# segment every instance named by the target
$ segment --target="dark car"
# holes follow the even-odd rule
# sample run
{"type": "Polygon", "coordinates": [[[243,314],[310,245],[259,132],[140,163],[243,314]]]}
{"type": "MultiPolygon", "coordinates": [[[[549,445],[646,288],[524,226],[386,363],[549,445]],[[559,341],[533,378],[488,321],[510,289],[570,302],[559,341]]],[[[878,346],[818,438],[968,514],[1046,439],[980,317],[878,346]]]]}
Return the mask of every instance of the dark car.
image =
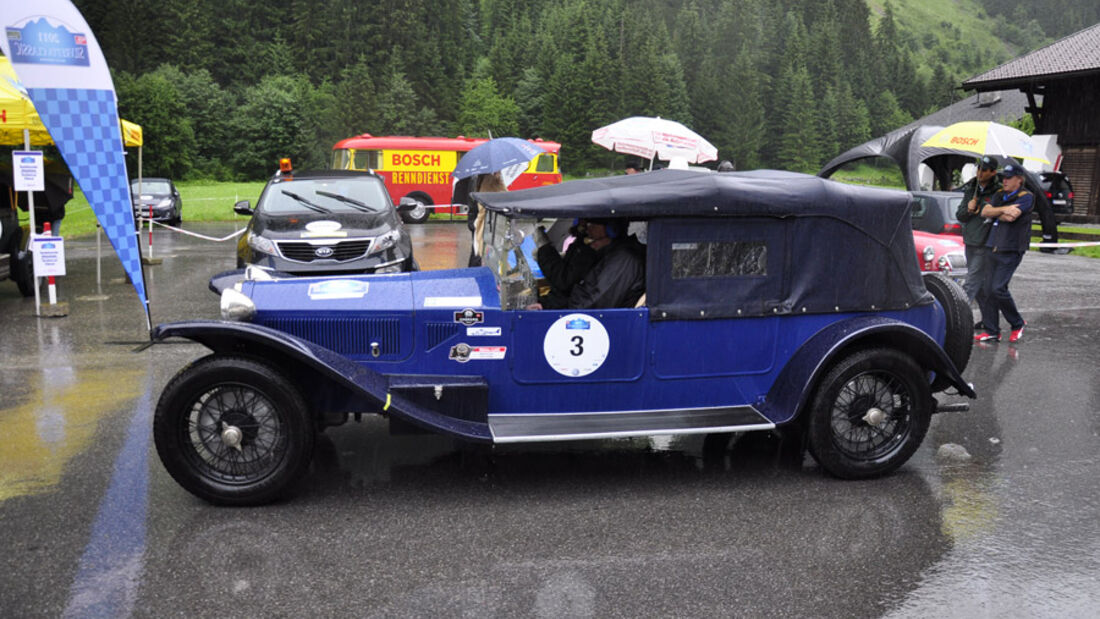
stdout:
{"type": "Polygon", "coordinates": [[[1050,201],[1052,209],[1056,214],[1068,215],[1074,212],[1074,193],[1072,185],[1067,176],[1061,172],[1041,172],[1040,177],[1042,190],[1050,201]]]}
{"type": "Polygon", "coordinates": [[[221,292],[222,321],[191,321],[157,326],[153,340],[182,336],[202,343],[213,353],[190,364],[167,383],[152,422],[157,451],[168,472],[187,490],[213,503],[241,505],[267,502],[289,490],[310,467],[317,431],[371,413],[388,419],[393,432],[428,431],[485,444],[593,439],[668,434],[710,434],[719,439],[734,432],[777,430],[805,437],[804,445],[824,470],[841,478],[879,477],[901,466],[919,448],[935,412],[966,405],[941,405],[933,394],[947,390],[975,398],[973,388],[959,375],[971,355],[973,319],[963,290],[939,273],[922,274],[914,260],[908,193],[847,185],[797,173],[765,171],[702,174],[693,171],[665,170],[575,182],[512,192],[474,194],[486,210],[484,266],[466,269],[328,278],[249,277],[221,292]],[[535,310],[539,286],[522,247],[541,222],[579,217],[607,218],[609,228],[638,231],[617,241],[643,253],[645,295],[630,306],[535,310]]]}
{"type": "Polygon", "coordinates": [[[164,178],[149,177],[131,180],[131,192],[133,199],[135,221],[140,225],[140,221],[151,219],[155,221],[178,226],[182,219],[182,200],[178,190],[170,179],[164,178]]]}
{"type": "Polygon", "coordinates": [[[23,232],[20,226],[16,211],[5,204],[0,204],[0,281],[10,278],[18,287],[23,296],[30,296],[34,295],[33,270],[31,255],[23,250],[23,232]]]}
{"type": "Polygon", "coordinates": [[[911,191],[914,199],[912,206],[912,229],[935,234],[947,234],[962,235],[962,227],[956,215],[957,209],[963,198],[963,194],[959,192],[939,191],[911,191]]]}
{"type": "Polygon", "coordinates": [[[255,265],[266,270],[298,275],[339,275],[363,273],[396,273],[416,269],[411,242],[381,178],[372,172],[326,170],[276,174],[265,186],[254,209],[247,200],[236,203],[234,211],[252,217],[237,246],[237,268],[255,265]]]}

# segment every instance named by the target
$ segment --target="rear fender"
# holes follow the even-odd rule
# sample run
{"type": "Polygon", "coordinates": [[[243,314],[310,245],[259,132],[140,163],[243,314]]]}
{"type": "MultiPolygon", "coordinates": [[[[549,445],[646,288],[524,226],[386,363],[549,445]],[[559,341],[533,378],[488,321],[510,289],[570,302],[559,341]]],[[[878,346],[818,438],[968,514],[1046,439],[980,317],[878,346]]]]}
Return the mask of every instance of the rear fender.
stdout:
{"type": "MultiPolygon", "coordinates": [[[[395,416],[426,429],[474,441],[492,441],[487,424],[444,415],[404,395],[407,379],[395,383],[388,377],[352,361],[328,349],[277,330],[250,323],[219,321],[190,321],[158,325],[153,331],[154,342],[177,336],[194,341],[217,353],[247,355],[274,363],[285,370],[317,410],[324,412],[379,412],[395,416]]],[[[471,382],[465,377],[454,377],[459,386],[471,382]]]]}
{"type": "Polygon", "coordinates": [[[788,422],[797,416],[807,404],[819,379],[836,360],[853,350],[864,348],[883,347],[899,349],[912,357],[921,368],[942,377],[962,394],[975,399],[976,394],[971,386],[966,383],[940,346],[924,332],[911,325],[888,318],[868,316],[835,323],[818,332],[798,349],[784,368],[770,390],[760,411],[776,424],[788,422]]]}

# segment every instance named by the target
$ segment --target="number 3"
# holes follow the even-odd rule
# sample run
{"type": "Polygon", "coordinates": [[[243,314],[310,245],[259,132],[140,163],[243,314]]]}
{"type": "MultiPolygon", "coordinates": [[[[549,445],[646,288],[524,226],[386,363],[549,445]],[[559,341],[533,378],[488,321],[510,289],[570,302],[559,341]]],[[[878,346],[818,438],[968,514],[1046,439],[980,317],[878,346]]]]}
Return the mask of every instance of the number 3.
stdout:
{"type": "Polygon", "coordinates": [[[575,347],[575,348],[569,351],[572,356],[578,356],[582,355],[584,351],[583,346],[584,339],[580,336],[574,336],[571,340],[575,347]]]}

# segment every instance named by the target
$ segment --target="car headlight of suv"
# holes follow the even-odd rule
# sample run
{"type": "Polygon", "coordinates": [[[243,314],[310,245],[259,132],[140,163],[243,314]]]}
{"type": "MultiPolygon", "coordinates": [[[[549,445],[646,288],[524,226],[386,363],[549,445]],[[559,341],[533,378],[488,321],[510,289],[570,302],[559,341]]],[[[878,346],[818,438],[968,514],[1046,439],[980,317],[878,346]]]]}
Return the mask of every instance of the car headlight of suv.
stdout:
{"type": "Polygon", "coordinates": [[[935,257],[935,251],[934,247],[930,246],[926,246],[922,253],[923,258],[925,262],[931,262],[935,257]]]}
{"type": "Polygon", "coordinates": [[[250,233],[247,241],[249,246],[253,249],[259,252],[271,255],[277,255],[277,251],[274,242],[263,236],[250,233]]]}
{"type": "Polygon", "coordinates": [[[393,230],[378,236],[373,239],[366,254],[371,255],[382,252],[395,246],[398,242],[400,238],[400,232],[397,230],[393,230]]]}

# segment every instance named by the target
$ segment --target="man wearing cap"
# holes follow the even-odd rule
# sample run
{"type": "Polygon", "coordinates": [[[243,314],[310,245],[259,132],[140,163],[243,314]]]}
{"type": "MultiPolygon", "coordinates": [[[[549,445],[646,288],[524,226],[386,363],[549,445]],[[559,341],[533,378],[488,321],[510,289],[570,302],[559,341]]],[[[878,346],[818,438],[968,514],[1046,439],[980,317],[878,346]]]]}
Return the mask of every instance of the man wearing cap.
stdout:
{"type": "MultiPolygon", "coordinates": [[[[963,201],[959,204],[956,214],[957,219],[962,223],[965,255],[967,264],[968,274],[964,287],[969,301],[974,302],[989,271],[989,249],[986,244],[991,226],[991,221],[981,215],[982,209],[991,202],[994,195],[1001,187],[996,174],[997,166],[996,160],[988,156],[984,156],[979,160],[977,175],[963,186],[964,192],[963,201]]],[[[980,328],[980,321],[974,328],[980,328]]]]}
{"type": "Polygon", "coordinates": [[[1031,221],[1034,204],[1034,196],[1023,188],[1024,178],[1022,168],[1016,164],[1008,164],[1002,169],[1003,188],[994,195],[991,203],[982,208],[981,216],[994,220],[986,244],[990,251],[990,271],[977,298],[981,309],[983,332],[975,335],[975,341],[1000,341],[999,316],[1003,313],[1011,328],[1010,342],[1017,342],[1022,336],[1026,323],[1020,314],[1008,289],[1009,283],[1025,252],[1028,248],[1031,234],[1031,221]]]}

